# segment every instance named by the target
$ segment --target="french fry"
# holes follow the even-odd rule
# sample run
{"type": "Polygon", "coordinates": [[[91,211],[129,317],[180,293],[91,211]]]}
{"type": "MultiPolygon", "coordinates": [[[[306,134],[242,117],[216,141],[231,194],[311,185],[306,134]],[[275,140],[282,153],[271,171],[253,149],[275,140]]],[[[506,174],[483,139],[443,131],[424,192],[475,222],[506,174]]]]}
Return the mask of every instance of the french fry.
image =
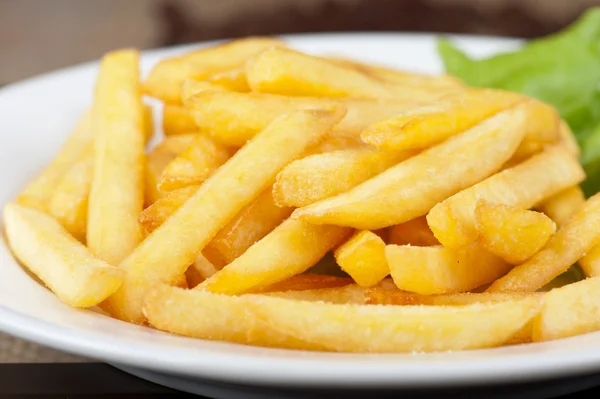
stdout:
{"type": "Polygon", "coordinates": [[[95,257],[78,241],[74,238],[54,219],[39,211],[15,204],[7,204],[4,208],[4,224],[9,245],[16,257],[22,263],[56,294],[60,300],[74,307],[90,307],[96,305],[117,290],[123,280],[124,272],[95,257]]]}
{"type": "Polygon", "coordinates": [[[534,318],[533,329],[533,341],[548,341],[600,330],[600,277],[593,277],[555,289],[545,294],[542,308],[538,317],[534,318]]]}
{"type": "Polygon", "coordinates": [[[536,205],[536,208],[540,211],[544,213],[554,221],[559,227],[565,224],[581,207],[585,202],[585,196],[582,189],[577,184],[560,192],[536,205]]]}
{"type": "Polygon", "coordinates": [[[144,201],[144,153],[145,139],[143,109],[139,85],[139,53],[134,50],[123,50],[117,52],[109,53],[103,57],[97,82],[93,108],[94,150],[93,178],[89,198],[87,233],[86,243],[92,253],[111,264],[116,265],[136,247],[141,237],[137,221],[138,216],[142,209],[144,201]]]}
{"type": "Polygon", "coordinates": [[[580,183],[585,177],[584,171],[576,159],[559,146],[554,146],[522,163],[496,174],[434,206],[427,216],[428,223],[437,238],[446,248],[459,248],[476,240],[477,236],[475,225],[475,208],[478,200],[484,200],[494,203],[514,206],[525,209],[530,208],[541,201],[554,195],[564,189],[580,183]]]}
{"type": "Polygon", "coordinates": [[[183,134],[189,134],[198,131],[198,128],[193,117],[186,108],[180,105],[166,104],[163,109],[163,118],[162,123],[163,133],[168,136],[183,134]]]}
{"type": "Polygon", "coordinates": [[[181,134],[183,135],[168,136],[151,151],[146,158],[145,181],[144,187],[145,191],[145,206],[148,207],[164,196],[158,188],[161,176],[166,166],[190,145],[196,136],[196,134],[181,134]]]}
{"type": "Polygon", "coordinates": [[[190,198],[195,194],[199,186],[189,186],[181,189],[171,191],[157,200],[151,205],[144,209],[139,216],[138,221],[145,231],[145,232],[149,234],[160,226],[166,220],[190,198]]]}
{"type": "Polygon", "coordinates": [[[258,289],[284,280],[292,276],[302,273],[318,262],[327,252],[333,248],[349,235],[350,229],[337,226],[319,226],[292,219],[288,219],[251,247],[224,268],[201,284],[196,288],[211,292],[235,295],[258,289]]]}
{"type": "Polygon", "coordinates": [[[562,146],[575,158],[579,158],[581,151],[579,144],[567,122],[561,119],[558,132],[559,132],[559,139],[562,146]]]}
{"type": "Polygon", "coordinates": [[[504,275],[510,270],[510,266],[502,259],[486,251],[477,245],[470,245],[457,250],[446,249],[441,246],[424,247],[389,245],[385,247],[385,254],[391,275],[397,287],[403,291],[412,292],[424,295],[465,292],[489,283],[504,275]]]}
{"type": "Polygon", "coordinates": [[[62,179],[64,175],[79,158],[81,154],[92,142],[94,135],[92,127],[92,122],[91,111],[86,111],[79,121],[74,129],[63,145],[59,152],[49,165],[33,179],[17,197],[17,202],[22,205],[47,212],[50,198],[58,182],[62,179]]]}
{"type": "Polygon", "coordinates": [[[186,79],[182,85],[182,95],[181,101],[184,107],[187,107],[189,102],[195,96],[200,93],[207,92],[225,92],[229,91],[224,86],[218,85],[205,81],[201,81],[193,79],[186,79]]]}
{"type": "Polygon", "coordinates": [[[187,269],[191,268],[195,269],[198,273],[198,275],[202,277],[203,281],[209,278],[216,273],[219,269],[214,265],[201,253],[197,255],[192,265],[187,269]]]}
{"type": "Polygon", "coordinates": [[[242,67],[249,58],[270,47],[284,45],[281,41],[274,38],[250,37],[190,52],[180,56],[160,61],[151,71],[144,84],[144,90],[146,94],[160,99],[168,103],[180,104],[182,84],[188,78],[200,80],[205,79],[216,73],[242,67]]]}
{"type": "Polygon", "coordinates": [[[269,293],[292,292],[329,289],[343,287],[354,284],[351,278],[318,274],[308,273],[303,274],[295,275],[285,280],[252,291],[251,293],[269,293]]]}
{"type": "Polygon", "coordinates": [[[425,214],[437,203],[495,173],[508,160],[523,138],[527,115],[524,109],[514,108],[495,115],[478,125],[389,169],[346,192],[295,210],[292,216],[316,224],[333,224],[373,230],[405,222],[425,214]]]}
{"type": "Polygon", "coordinates": [[[321,58],[297,52],[293,50],[279,47],[266,50],[250,60],[246,65],[246,75],[250,88],[256,92],[295,96],[335,97],[349,97],[369,99],[398,99],[422,102],[430,101],[458,89],[454,87],[434,90],[426,90],[416,87],[412,88],[405,85],[391,85],[360,72],[353,68],[333,63],[321,58]]]}
{"type": "Polygon", "coordinates": [[[316,302],[324,302],[336,304],[365,304],[365,289],[355,284],[349,284],[341,287],[323,288],[316,288],[301,290],[276,291],[261,293],[264,295],[293,300],[309,301],[316,302]]]}
{"type": "Polygon", "coordinates": [[[159,191],[170,191],[175,190],[189,186],[198,185],[205,181],[213,172],[230,158],[234,154],[234,149],[223,146],[217,143],[209,137],[200,133],[193,140],[186,149],[174,158],[165,168],[162,173],[158,186],[159,191]]]}
{"type": "Polygon", "coordinates": [[[318,347],[329,351],[374,353],[395,352],[426,352],[471,349],[498,346],[507,341],[534,317],[539,310],[541,304],[537,297],[505,302],[446,307],[347,305],[290,300],[262,295],[225,296],[196,290],[184,290],[163,285],[152,290],[146,300],[144,309],[150,323],[156,328],[184,335],[207,339],[232,341],[245,344],[264,345],[302,349],[318,347]]]}
{"type": "Polygon", "coordinates": [[[543,249],[526,262],[516,267],[503,277],[494,282],[487,290],[488,292],[525,291],[534,291],[544,286],[557,276],[565,271],[579,259],[600,242],[600,194],[596,194],[588,199],[585,204],[573,217],[569,222],[560,228],[557,232],[548,242],[543,249]]]}
{"type": "Polygon", "coordinates": [[[228,90],[238,92],[246,92],[251,91],[246,77],[245,68],[241,67],[217,73],[207,78],[207,81],[213,84],[221,86],[228,90]]]}
{"type": "Polygon", "coordinates": [[[344,110],[339,108],[332,110],[299,111],[281,116],[241,149],[202,185],[198,191],[164,223],[141,243],[119,266],[127,272],[123,286],[105,302],[107,308],[115,317],[137,323],[145,322],[141,311],[143,298],[149,288],[159,282],[170,283],[181,276],[199,253],[223,226],[265,189],[285,165],[305,152],[307,148],[319,141],[344,115],[344,110]]]}
{"type": "Polygon", "coordinates": [[[376,234],[367,230],[357,232],[350,238],[336,249],[334,253],[337,264],[361,287],[370,287],[375,285],[388,276],[390,272],[385,255],[385,242],[376,234]]]}
{"type": "Polygon", "coordinates": [[[439,245],[439,241],[436,239],[428,225],[425,217],[423,216],[408,221],[404,223],[391,226],[388,228],[387,243],[391,244],[400,245],[429,246],[439,245]]]}
{"type": "Polygon", "coordinates": [[[479,200],[476,206],[476,228],[478,235],[478,242],[485,249],[511,264],[520,264],[530,258],[542,248],[556,231],[556,225],[552,220],[542,213],[505,205],[488,203],[484,200],[479,200]]]}
{"type": "Polygon", "coordinates": [[[383,171],[389,167],[409,157],[413,153],[405,152],[383,151],[370,147],[358,147],[311,155],[290,163],[278,175],[273,188],[273,195],[277,204],[287,206],[302,207],[346,191],[383,171]]]}
{"type": "Polygon", "coordinates": [[[207,133],[223,144],[238,147],[243,145],[257,133],[263,129],[275,119],[278,115],[298,109],[304,109],[325,108],[337,105],[345,107],[348,111],[344,119],[335,127],[334,132],[358,137],[364,128],[380,120],[390,117],[411,107],[414,103],[406,101],[396,101],[382,102],[367,100],[294,97],[256,93],[244,93],[204,91],[188,99],[187,106],[193,116],[200,131],[207,133]]]}
{"type": "Polygon", "coordinates": [[[584,273],[587,277],[591,277],[600,276],[600,246],[596,245],[586,254],[578,261],[584,273]]]}
{"type": "Polygon", "coordinates": [[[414,150],[426,148],[439,143],[452,136],[470,128],[499,112],[526,100],[523,95],[505,91],[488,89],[469,89],[445,96],[432,103],[406,111],[368,127],[361,135],[364,141],[377,147],[392,150],[414,150]]]}

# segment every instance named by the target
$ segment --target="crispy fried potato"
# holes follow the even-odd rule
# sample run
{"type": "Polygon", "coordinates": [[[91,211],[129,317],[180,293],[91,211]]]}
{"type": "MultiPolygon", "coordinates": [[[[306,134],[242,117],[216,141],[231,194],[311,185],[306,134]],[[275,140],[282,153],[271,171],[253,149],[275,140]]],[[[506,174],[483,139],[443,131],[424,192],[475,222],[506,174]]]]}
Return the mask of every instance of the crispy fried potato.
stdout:
{"type": "Polygon", "coordinates": [[[385,254],[394,283],[400,290],[426,295],[462,292],[468,291],[489,283],[504,275],[510,270],[510,266],[502,259],[486,251],[477,245],[470,245],[457,250],[446,249],[441,246],[424,247],[389,245],[385,249],[385,254]]]}
{"type": "Polygon", "coordinates": [[[392,116],[409,108],[413,103],[406,101],[397,101],[381,102],[368,100],[315,98],[303,97],[290,97],[257,93],[244,93],[205,91],[190,98],[186,103],[200,130],[209,134],[223,144],[233,146],[242,146],[256,134],[263,129],[279,115],[298,109],[309,109],[329,107],[339,105],[346,107],[348,111],[344,119],[335,127],[334,132],[358,137],[364,128],[375,122],[392,116]]]}
{"type": "Polygon", "coordinates": [[[585,196],[582,189],[577,184],[560,192],[536,205],[537,209],[545,214],[553,220],[559,227],[565,224],[581,207],[585,202],[585,196]]]}
{"type": "Polygon", "coordinates": [[[558,339],[600,330],[600,277],[593,277],[555,289],[545,294],[543,305],[539,316],[534,319],[533,328],[533,341],[546,341],[558,339]]]}
{"type": "Polygon", "coordinates": [[[583,271],[587,277],[591,277],[600,276],[600,246],[596,245],[586,254],[580,259],[579,258],[579,263],[583,271]]]}
{"type": "Polygon", "coordinates": [[[441,201],[493,174],[508,160],[523,138],[527,114],[523,108],[514,108],[495,115],[478,125],[389,169],[346,192],[295,210],[292,216],[315,224],[334,224],[372,230],[402,223],[426,214],[432,207],[441,201]]]}
{"type": "Polygon", "coordinates": [[[326,253],[337,245],[350,234],[350,229],[337,226],[319,226],[292,219],[288,219],[281,224],[220,271],[202,283],[197,288],[216,293],[235,295],[258,289],[284,280],[292,276],[302,273],[318,262],[326,253]]]}
{"type": "Polygon", "coordinates": [[[478,242],[486,250],[512,264],[520,264],[530,258],[542,248],[556,231],[556,225],[552,220],[542,213],[501,204],[493,204],[483,200],[477,202],[475,213],[476,217],[476,228],[478,235],[478,242]]]}
{"type": "Polygon", "coordinates": [[[93,128],[95,132],[93,175],[89,198],[87,231],[86,243],[92,253],[111,264],[116,265],[130,253],[139,243],[141,236],[137,221],[138,216],[142,209],[144,201],[144,149],[145,145],[144,114],[139,85],[139,53],[134,50],[124,50],[106,54],[102,60],[96,87],[93,109],[93,128]]]}
{"type": "Polygon", "coordinates": [[[568,124],[564,120],[560,120],[559,129],[559,139],[562,146],[575,158],[579,158],[581,151],[579,144],[572,131],[568,124]]]}
{"type": "Polygon", "coordinates": [[[241,67],[245,64],[248,59],[262,51],[273,46],[283,46],[282,42],[278,39],[265,37],[250,37],[190,52],[177,57],[162,60],[152,69],[144,84],[144,90],[146,94],[160,99],[168,103],[179,103],[181,99],[182,84],[188,78],[200,80],[208,78],[216,73],[241,67]]]}
{"type": "Polygon", "coordinates": [[[383,151],[370,147],[358,147],[311,155],[290,163],[278,175],[273,188],[273,195],[277,204],[284,206],[302,207],[323,199],[342,193],[350,189],[390,167],[409,157],[413,153],[405,152],[383,151]]]}
{"type": "Polygon", "coordinates": [[[561,227],[542,249],[526,262],[516,267],[505,276],[494,282],[486,291],[493,292],[520,291],[534,291],[544,286],[557,276],[565,271],[579,259],[600,242],[600,194],[596,194],[588,199],[585,204],[573,217],[568,223],[561,227]]]}
{"type": "Polygon", "coordinates": [[[181,134],[183,135],[168,136],[151,151],[146,158],[145,180],[144,184],[145,194],[145,206],[148,207],[158,200],[163,197],[163,193],[157,188],[162,174],[167,165],[188,147],[192,142],[197,134],[181,134]]]}
{"type": "Polygon", "coordinates": [[[199,187],[200,186],[189,186],[184,188],[172,191],[157,200],[151,205],[144,209],[140,214],[138,220],[140,224],[148,234],[156,229],[191,197],[192,197],[199,187]]]}
{"type": "Polygon", "coordinates": [[[294,300],[317,302],[323,302],[337,304],[365,304],[365,289],[355,284],[349,284],[341,287],[323,288],[318,288],[299,290],[276,291],[262,293],[264,295],[287,299],[294,300]]]}
{"type": "Polygon", "coordinates": [[[380,353],[392,352],[439,351],[483,348],[500,345],[507,341],[534,317],[539,310],[541,304],[537,297],[505,302],[446,307],[349,305],[290,300],[262,295],[225,296],[196,290],[184,290],[164,285],[151,290],[145,302],[144,310],[150,323],[156,328],[184,335],[207,339],[232,341],[246,344],[274,346],[301,349],[319,347],[329,351],[380,353]]]}
{"type": "Polygon", "coordinates": [[[194,119],[188,110],[184,107],[180,105],[166,104],[163,109],[163,116],[162,123],[163,133],[168,136],[193,133],[199,130],[196,124],[194,119]]]}
{"type": "Polygon", "coordinates": [[[251,293],[261,293],[303,291],[318,290],[344,287],[353,284],[352,278],[318,274],[310,273],[305,273],[303,274],[295,275],[285,280],[251,291],[251,293]]]}
{"type": "Polygon", "coordinates": [[[370,126],[360,135],[364,141],[380,148],[391,150],[410,150],[423,149],[439,143],[454,135],[472,127],[495,114],[525,101],[525,97],[519,94],[505,91],[488,89],[468,89],[445,96],[434,102],[404,112],[370,126]]]}
{"type": "Polygon", "coordinates": [[[391,244],[400,245],[429,246],[439,245],[439,241],[436,239],[428,225],[425,217],[421,216],[401,224],[390,226],[387,231],[387,243],[391,244]]]}
{"type": "Polygon", "coordinates": [[[475,208],[478,200],[484,200],[494,203],[514,206],[525,209],[530,208],[541,201],[554,195],[566,188],[581,182],[585,176],[583,169],[576,159],[559,146],[555,146],[514,167],[506,169],[471,187],[464,190],[433,207],[427,216],[428,223],[437,238],[446,248],[459,248],[476,240],[477,236],[475,224],[475,208]]]}
{"type": "Polygon", "coordinates": [[[17,259],[23,264],[42,281],[58,296],[60,300],[74,307],[90,307],[96,305],[117,290],[123,279],[124,272],[95,257],[79,242],[74,238],[54,219],[36,210],[15,204],[7,204],[4,208],[4,224],[9,245],[17,259]]]}
{"type": "Polygon", "coordinates": [[[385,242],[376,234],[367,230],[357,232],[350,238],[336,249],[334,253],[337,264],[361,287],[370,287],[377,284],[387,276],[390,272],[385,255],[385,242]]]}
{"type": "Polygon", "coordinates": [[[144,323],[144,317],[141,311],[143,298],[150,287],[159,282],[172,282],[181,276],[208,242],[242,209],[268,187],[277,174],[285,165],[305,152],[307,148],[319,141],[344,115],[344,110],[339,108],[332,110],[299,111],[282,115],[240,150],[202,185],[198,191],[164,223],[141,243],[120,265],[127,273],[123,286],[105,302],[111,314],[121,319],[137,323],[144,323]]]}
{"type": "Polygon", "coordinates": [[[219,144],[205,134],[197,134],[189,146],[169,163],[162,172],[158,187],[159,191],[170,191],[194,185],[198,185],[205,181],[213,172],[230,158],[236,150],[219,144]]]}
{"type": "Polygon", "coordinates": [[[17,202],[22,205],[40,210],[44,212],[48,212],[49,201],[56,186],[71,167],[79,158],[81,154],[92,142],[94,135],[92,127],[92,122],[91,111],[86,111],[56,156],[45,169],[34,178],[17,197],[17,202]]]}
{"type": "Polygon", "coordinates": [[[238,92],[246,92],[250,91],[244,67],[239,67],[241,68],[237,68],[217,73],[207,78],[207,81],[213,84],[221,86],[228,90],[238,92]]]}

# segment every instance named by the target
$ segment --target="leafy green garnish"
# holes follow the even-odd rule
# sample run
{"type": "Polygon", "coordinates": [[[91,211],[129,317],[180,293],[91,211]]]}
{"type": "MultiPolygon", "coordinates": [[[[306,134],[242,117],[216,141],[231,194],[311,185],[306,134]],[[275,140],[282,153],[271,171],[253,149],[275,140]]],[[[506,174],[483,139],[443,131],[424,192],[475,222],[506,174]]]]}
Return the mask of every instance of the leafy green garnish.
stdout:
{"type": "Polygon", "coordinates": [[[582,186],[587,196],[600,192],[600,8],[592,8],[585,13],[571,26],[556,34],[528,42],[516,51],[504,53],[480,60],[472,59],[446,39],[442,37],[438,43],[438,51],[444,63],[447,72],[458,77],[471,86],[503,89],[523,93],[555,106],[561,116],[571,127],[582,149],[581,162],[588,176],[582,186]]]}

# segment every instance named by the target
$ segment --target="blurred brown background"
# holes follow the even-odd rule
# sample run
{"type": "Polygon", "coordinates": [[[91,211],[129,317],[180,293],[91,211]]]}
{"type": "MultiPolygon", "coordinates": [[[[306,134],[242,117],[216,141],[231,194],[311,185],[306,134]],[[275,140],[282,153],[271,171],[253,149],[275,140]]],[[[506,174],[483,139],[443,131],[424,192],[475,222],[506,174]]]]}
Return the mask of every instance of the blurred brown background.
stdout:
{"type": "Polygon", "coordinates": [[[107,50],[125,46],[134,46],[143,49],[190,42],[258,34],[346,31],[426,31],[499,35],[531,38],[558,30],[576,18],[587,7],[600,4],[600,0],[0,0],[0,86],[46,71],[94,59],[107,50]]]}

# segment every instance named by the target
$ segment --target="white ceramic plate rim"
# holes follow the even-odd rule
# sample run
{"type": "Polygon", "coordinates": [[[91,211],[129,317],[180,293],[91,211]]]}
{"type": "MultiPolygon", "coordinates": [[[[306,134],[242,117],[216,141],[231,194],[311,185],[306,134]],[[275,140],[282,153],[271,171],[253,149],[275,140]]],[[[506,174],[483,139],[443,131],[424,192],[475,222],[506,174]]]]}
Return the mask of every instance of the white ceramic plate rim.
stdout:
{"type": "MultiPolygon", "coordinates": [[[[494,382],[512,382],[571,375],[600,369],[600,332],[554,342],[511,347],[450,353],[387,355],[371,355],[305,352],[251,347],[229,343],[205,341],[173,336],[138,326],[128,325],[88,311],[75,311],[58,302],[52,294],[32,281],[12,288],[13,281],[0,282],[0,329],[11,334],[58,349],[110,362],[162,372],[242,383],[282,385],[403,387],[478,384],[494,382]],[[10,295],[19,295],[20,289],[35,298],[43,298],[44,304],[68,318],[51,323],[41,315],[34,317],[19,308],[10,295]],[[72,320],[81,323],[71,325],[72,320]]],[[[425,34],[353,33],[326,35],[319,34],[286,36],[292,44],[308,51],[320,48],[322,43],[328,43],[332,48],[345,42],[359,43],[363,46],[385,42],[403,42],[431,46],[433,36],[425,34]]],[[[44,82],[78,73],[91,73],[97,66],[94,62],[36,77],[0,90],[0,101],[44,82]]],[[[493,49],[513,47],[518,41],[481,37],[455,36],[465,45],[479,48],[482,55],[488,46],[493,49]]],[[[14,261],[6,261],[10,253],[3,242],[0,246],[1,271],[9,270],[15,277],[22,278],[24,274],[14,261]]],[[[148,52],[147,57],[178,53],[189,46],[148,52]]],[[[17,188],[10,187],[14,196],[17,188]]]]}

